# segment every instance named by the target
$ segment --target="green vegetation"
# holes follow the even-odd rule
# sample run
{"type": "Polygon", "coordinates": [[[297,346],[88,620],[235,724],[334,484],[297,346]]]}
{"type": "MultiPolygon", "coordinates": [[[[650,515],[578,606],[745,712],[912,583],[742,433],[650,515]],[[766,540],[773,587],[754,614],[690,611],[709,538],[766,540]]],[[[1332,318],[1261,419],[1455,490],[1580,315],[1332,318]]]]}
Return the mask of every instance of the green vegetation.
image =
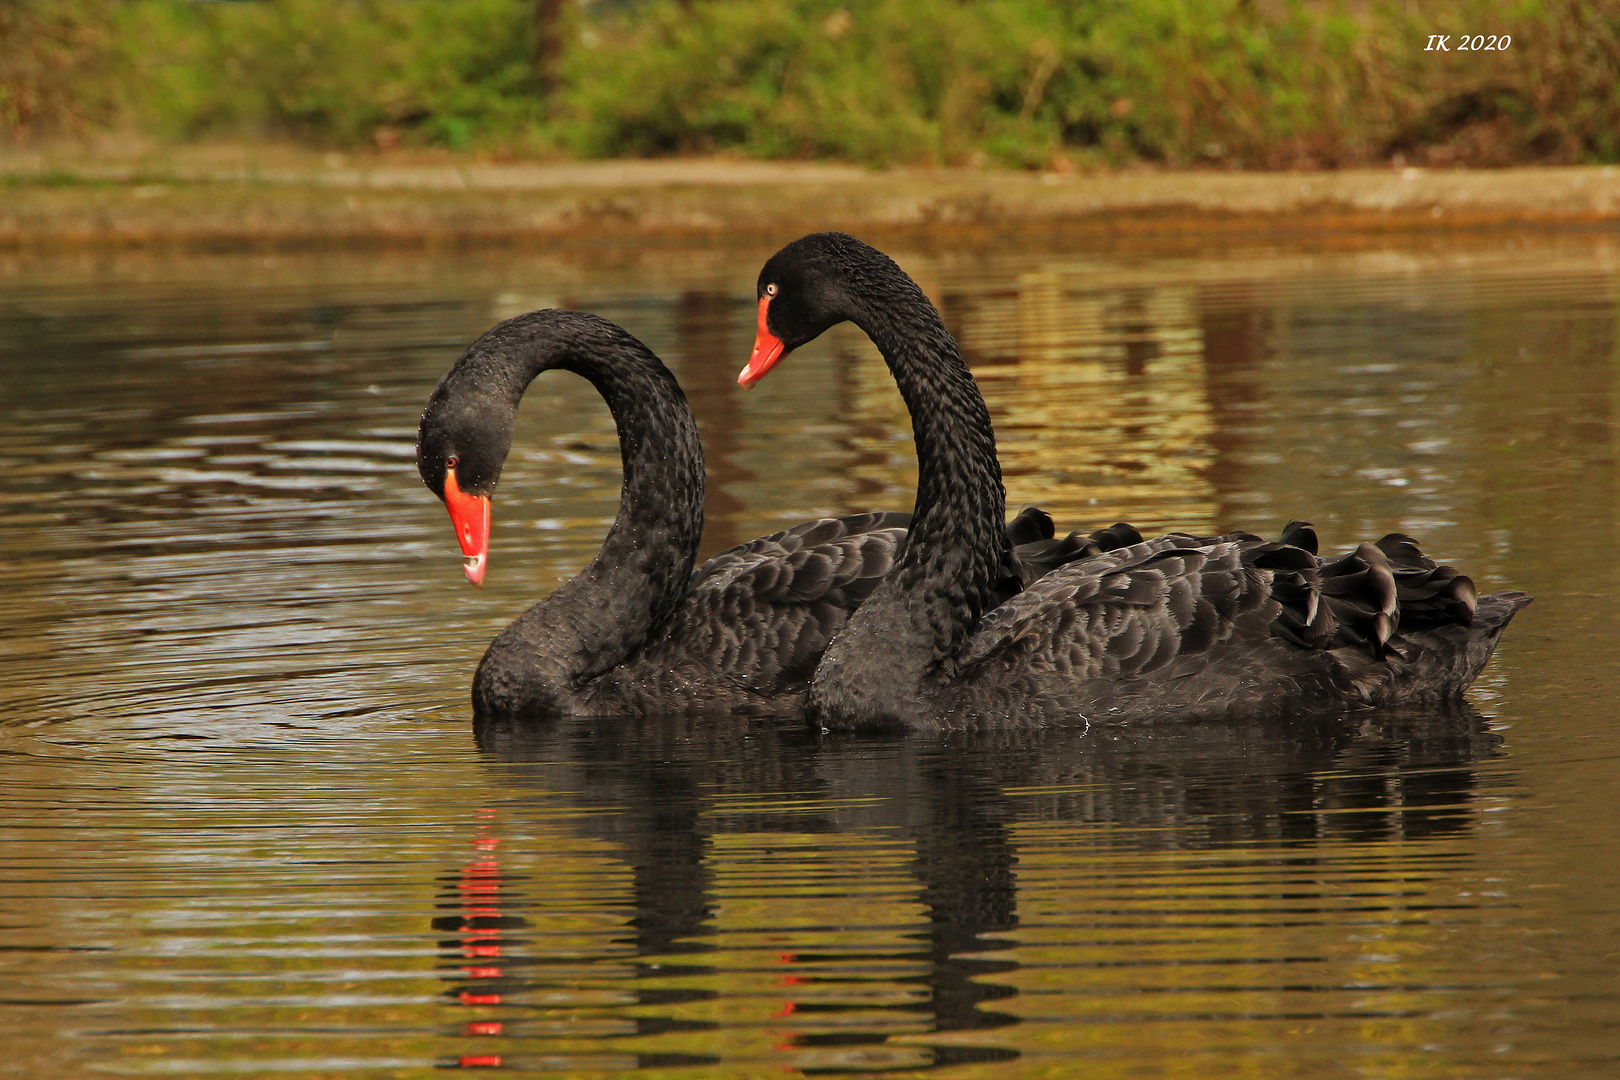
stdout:
{"type": "Polygon", "coordinates": [[[1247,168],[1328,167],[1398,160],[1419,164],[1620,161],[1620,0],[618,0],[271,0],[204,4],[179,0],[0,0],[0,131],[17,140],[124,127],[175,139],[275,137],[333,146],[421,144],[501,154],[644,155],[728,151],[764,157],[835,158],[874,163],[988,163],[1061,168],[1141,162],[1247,168]],[[1463,33],[1512,36],[1506,51],[1459,51],[1463,33]],[[1451,51],[1426,50],[1431,34],[1450,34],[1451,51]]]}

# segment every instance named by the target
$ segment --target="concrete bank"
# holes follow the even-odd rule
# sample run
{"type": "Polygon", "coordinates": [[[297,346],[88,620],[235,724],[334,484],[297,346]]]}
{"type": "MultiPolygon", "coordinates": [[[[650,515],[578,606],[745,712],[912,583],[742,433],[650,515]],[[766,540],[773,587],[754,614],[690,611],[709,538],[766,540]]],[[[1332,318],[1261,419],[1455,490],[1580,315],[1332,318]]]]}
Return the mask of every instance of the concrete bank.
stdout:
{"type": "Polygon", "coordinates": [[[758,239],[817,228],[843,228],[871,234],[935,233],[1019,240],[1078,234],[1176,237],[1192,233],[1413,230],[1620,225],[1620,168],[1588,167],[1461,171],[1399,169],[1306,173],[1130,173],[1070,175],[944,170],[870,170],[832,165],[701,160],[521,164],[363,158],[284,151],[273,154],[183,151],[115,160],[0,152],[0,248],[147,245],[281,247],[532,243],[571,238],[758,239]]]}

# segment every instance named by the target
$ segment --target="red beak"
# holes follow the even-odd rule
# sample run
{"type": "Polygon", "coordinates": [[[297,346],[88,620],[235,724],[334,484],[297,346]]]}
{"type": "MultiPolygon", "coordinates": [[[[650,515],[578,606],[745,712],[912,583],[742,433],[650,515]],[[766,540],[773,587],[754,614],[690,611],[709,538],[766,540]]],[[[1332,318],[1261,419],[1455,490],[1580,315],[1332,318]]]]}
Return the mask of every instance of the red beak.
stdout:
{"type": "Polygon", "coordinates": [[[480,588],[485,575],[491,519],[491,501],[489,497],[465,494],[459,489],[454,470],[447,468],[444,485],[445,501],[459,542],[465,557],[464,570],[469,581],[480,588]]]}
{"type": "Polygon", "coordinates": [[[768,307],[771,297],[760,298],[756,339],[748,363],[738,376],[739,385],[747,389],[764,376],[786,353],[785,344],[767,329],[767,315],[768,307]]]}

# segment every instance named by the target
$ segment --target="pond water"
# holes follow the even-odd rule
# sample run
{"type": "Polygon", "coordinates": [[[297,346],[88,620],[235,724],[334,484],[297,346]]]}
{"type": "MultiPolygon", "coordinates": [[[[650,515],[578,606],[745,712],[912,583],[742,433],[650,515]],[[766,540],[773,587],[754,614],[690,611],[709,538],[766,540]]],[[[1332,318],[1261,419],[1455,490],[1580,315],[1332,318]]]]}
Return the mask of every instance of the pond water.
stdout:
{"type": "Polygon", "coordinates": [[[0,1019],[7,1075],[426,1077],[445,1068],[697,1077],[938,1072],[941,1076],[1563,1078],[1620,1074],[1620,751],[1616,528],[1620,523],[1620,239],[1581,233],[1381,242],[1346,252],[1247,246],[1195,255],[1063,248],[969,251],[893,247],[958,333],[996,417],[1012,506],[1038,501],[1065,527],[1261,528],[1307,517],[1334,548],[1400,528],[1489,587],[1535,592],[1465,710],[1311,723],[862,741],[731,719],[473,727],[467,696],[473,665],[496,630],[590,557],[615,509],[618,458],[610,418],[586,382],[558,372],[532,386],[499,497],[487,589],[467,587],[446,516],[413,471],[414,424],[428,391],[466,343],[498,318],[545,305],[587,308],[619,321],[667,358],[701,418],[710,474],[705,554],[818,513],[909,507],[915,467],[899,395],[859,333],[832,332],[746,396],[732,382],[752,340],[754,275],[769,249],[575,247],[540,253],[0,256],[0,1019]]]}

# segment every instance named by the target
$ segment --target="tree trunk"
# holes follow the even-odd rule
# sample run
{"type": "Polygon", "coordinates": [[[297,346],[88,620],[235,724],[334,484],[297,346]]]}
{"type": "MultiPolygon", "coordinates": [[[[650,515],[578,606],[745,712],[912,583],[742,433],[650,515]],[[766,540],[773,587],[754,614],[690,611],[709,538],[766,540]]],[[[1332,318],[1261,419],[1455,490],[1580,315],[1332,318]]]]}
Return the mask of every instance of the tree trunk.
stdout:
{"type": "Polygon", "coordinates": [[[534,16],[535,44],[534,60],[542,90],[549,95],[556,87],[560,77],[558,68],[563,45],[563,13],[568,0],[535,0],[534,16]]]}

